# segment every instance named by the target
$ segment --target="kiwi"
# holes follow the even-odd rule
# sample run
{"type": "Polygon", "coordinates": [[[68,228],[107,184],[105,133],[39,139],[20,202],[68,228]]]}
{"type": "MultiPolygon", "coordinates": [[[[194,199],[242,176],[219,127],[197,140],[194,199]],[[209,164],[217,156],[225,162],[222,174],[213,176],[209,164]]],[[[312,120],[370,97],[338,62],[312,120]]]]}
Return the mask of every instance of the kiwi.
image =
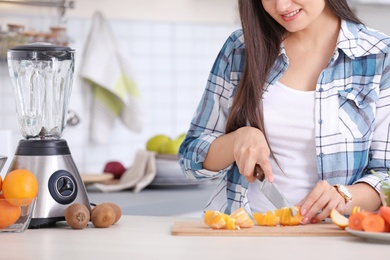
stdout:
{"type": "Polygon", "coordinates": [[[91,220],[94,226],[100,228],[106,228],[112,225],[116,219],[116,215],[114,209],[106,203],[102,203],[94,207],[93,212],[92,210],[91,220]]]}
{"type": "Polygon", "coordinates": [[[115,212],[116,216],[115,221],[112,223],[114,224],[118,222],[122,215],[122,211],[120,207],[116,204],[115,203],[107,202],[106,204],[112,207],[115,212]]]}
{"type": "Polygon", "coordinates": [[[81,229],[85,228],[90,220],[90,212],[88,208],[84,205],[79,203],[74,203],[67,207],[64,212],[65,219],[68,225],[74,229],[81,229]]]}

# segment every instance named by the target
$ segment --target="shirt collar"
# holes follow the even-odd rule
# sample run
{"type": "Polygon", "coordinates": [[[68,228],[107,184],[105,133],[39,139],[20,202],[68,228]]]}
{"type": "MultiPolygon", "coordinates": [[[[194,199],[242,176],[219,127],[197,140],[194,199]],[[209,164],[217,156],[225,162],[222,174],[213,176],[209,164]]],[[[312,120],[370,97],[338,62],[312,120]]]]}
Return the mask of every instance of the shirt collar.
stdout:
{"type": "MultiPolygon", "coordinates": [[[[341,28],[338,37],[335,54],[334,53],[336,59],[338,55],[337,49],[343,51],[346,55],[352,59],[359,57],[386,52],[385,48],[388,48],[388,44],[390,44],[390,38],[382,33],[369,29],[363,24],[357,24],[342,19],[341,24],[341,28]]],[[[281,45],[279,55],[283,57],[288,62],[288,57],[285,50],[283,41],[281,45]]]]}
{"type": "Polygon", "coordinates": [[[387,52],[384,48],[388,48],[389,38],[385,35],[381,33],[368,28],[364,25],[342,20],[336,48],[342,51],[349,57],[352,59],[359,57],[375,54],[387,52]]]}

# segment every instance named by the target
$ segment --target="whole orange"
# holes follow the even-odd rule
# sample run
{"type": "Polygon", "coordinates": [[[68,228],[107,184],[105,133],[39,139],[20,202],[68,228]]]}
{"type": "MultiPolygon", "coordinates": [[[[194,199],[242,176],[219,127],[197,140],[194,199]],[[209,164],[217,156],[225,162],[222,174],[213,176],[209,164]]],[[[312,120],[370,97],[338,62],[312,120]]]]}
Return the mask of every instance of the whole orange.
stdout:
{"type": "Polygon", "coordinates": [[[0,229],[6,228],[7,227],[15,223],[19,218],[21,214],[21,207],[10,204],[8,201],[1,196],[0,199],[0,229]]]}
{"type": "Polygon", "coordinates": [[[8,173],[5,177],[2,186],[2,190],[3,194],[6,199],[21,199],[19,200],[9,200],[10,203],[16,206],[24,206],[29,205],[32,201],[32,199],[36,197],[38,192],[38,182],[35,175],[31,172],[25,169],[17,169],[8,173]]]}

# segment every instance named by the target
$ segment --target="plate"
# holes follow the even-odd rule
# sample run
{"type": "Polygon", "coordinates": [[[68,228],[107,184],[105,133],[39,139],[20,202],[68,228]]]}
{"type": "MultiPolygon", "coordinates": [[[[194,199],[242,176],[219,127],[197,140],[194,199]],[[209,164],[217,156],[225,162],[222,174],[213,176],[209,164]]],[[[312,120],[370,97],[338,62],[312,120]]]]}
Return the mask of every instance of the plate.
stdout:
{"type": "Polygon", "coordinates": [[[368,241],[378,243],[390,243],[390,233],[383,233],[369,232],[363,231],[351,230],[350,228],[346,227],[345,230],[350,233],[354,235],[359,237],[364,238],[368,241]]]}
{"type": "Polygon", "coordinates": [[[101,173],[97,174],[89,173],[84,173],[80,174],[81,178],[83,181],[85,185],[102,182],[108,181],[113,179],[114,177],[114,175],[110,173],[101,173]]]}

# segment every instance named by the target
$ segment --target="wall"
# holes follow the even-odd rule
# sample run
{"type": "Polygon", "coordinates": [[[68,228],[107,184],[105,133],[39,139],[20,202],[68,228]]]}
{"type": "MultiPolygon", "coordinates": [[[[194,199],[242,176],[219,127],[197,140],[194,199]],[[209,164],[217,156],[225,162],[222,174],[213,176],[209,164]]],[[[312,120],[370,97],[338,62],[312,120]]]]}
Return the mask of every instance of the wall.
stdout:
{"type": "MultiPolygon", "coordinates": [[[[81,118],[81,123],[74,127],[66,127],[63,138],[67,139],[80,172],[100,173],[107,161],[114,160],[120,161],[127,167],[131,166],[135,152],[139,149],[144,149],[146,140],[155,134],[163,133],[174,137],[187,130],[190,120],[207,81],[208,73],[221,46],[230,33],[238,27],[235,0],[117,0],[113,1],[93,0],[76,1],[76,9],[67,11],[67,23],[68,33],[72,40],[71,47],[76,49],[76,70],[70,108],[78,113],[81,118]],[[108,135],[109,144],[104,145],[94,144],[89,141],[89,109],[88,88],[80,81],[78,73],[83,50],[90,25],[90,18],[95,10],[104,10],[125,56],[131,64],[147,110],[145,114],[146,123],[143,132],[139,134],[128,131],[118,120],[115,124],[114,132],[108,135]]],[[[20,23],[28,25],[28,29],[45,30],[58,22],[56,10],[46,8],[5,6],[0,4],[0,24],[4,27],[8,23],[20,23]]],[[[21,136],[19,131],[14,106],[13,95],[6,65],[4,61],[0,63],[0,130],[8,129],[12,131],[12,143],[9,156],[11,156],[21,136]]],[[[362,6],[358,5],[357,12],[368,25],[390,34],[389,23],[389,7],[362,6]]],[[[6,142],[0,139],[0,146],[4,146],[6,142]]]]}
{"type": "MultiPolygon", "coordinates": [[[[233,20],[216,20],[206,13],[202,22],[200,9],[191,16],[180,15],[181,8],[187,10],[184,14],[188,14],[190,6],[196,6],[195,2],[201,3],[201,9],[206,8],[207,1],[188,1],[188,7],[181,6],[169,12],[165,9],[158,12],[136,15],[138,9],[146,13],[144,1],[129,1],[128,10],[132,9],[132,14],[125,18],[117,4],[110,8],[106,3],[111,1],[77,1],[77,8],[67,13],[67,23],[68,33],[72,40],[70,46],[76,50],[76,69],[70,108],[81,117],[81,123],[74,127],[66,127],[63,137],[69,142],[73,157],[80,171],[86,173],[101,173],[106,162],[112,160],[121,161],[127,168],[131,165],[135,152],[139,149],[144,149],[147,139],[156,134],[162,133],[174,137],[186,131],[199,99],[206,83],[209,71],[220,48],[230,33],[238,27],[233,20]],[[89,113],[90,109],[89,90],[81,81],[78,74],[82,53],[91,24],[92,6],[97,10],[104,10],[115,35],[125,56],[131,65],[146,108],[144,129],[142,133],[134,133],[125,128],[118,120],[115,124],[114,131],[107,136],[109,143],[103,145],[91,143],[89,139],[89,113]],[[137,9],[132,3],[137,2],[137,9]]],[[[21,136],[14,108],[13,94],[5,61],[0,63],[0,129],[11,129],[13,138],[11,152],[11,157],[21,136]]],[[[57,23],[56,12],[52,10],[38,9],[34,7],[22,7],[2,13],[5,9],[0,8],[0,23],[4,26],[8,23],[19,23],[27,25],[27,30],[48,30],[49,26],[57,23]]],[[[223,10],[223,1],[211,1],[210,8],[215,10],[217,2],[223,10]]],[[[122,6],[126,3],[117,0],[122,6]]],[[[4,141],[0,140],[0,146],[4,141]]]]}

